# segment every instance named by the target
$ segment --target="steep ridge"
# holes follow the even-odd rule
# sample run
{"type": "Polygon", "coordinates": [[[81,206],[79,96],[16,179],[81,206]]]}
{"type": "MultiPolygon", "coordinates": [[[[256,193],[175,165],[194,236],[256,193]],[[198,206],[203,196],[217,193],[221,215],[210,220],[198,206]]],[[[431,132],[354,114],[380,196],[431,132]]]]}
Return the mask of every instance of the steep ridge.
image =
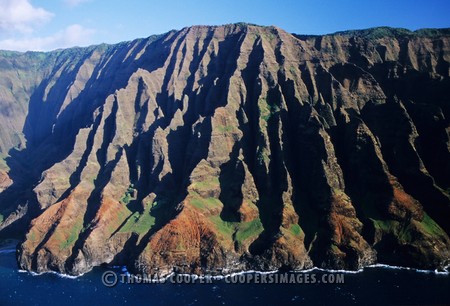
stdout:
{"type": "Polygon", "coordinates": [[[337,269],[357,269],[377,262],[428,269],[441,268],[449,264],[450,256],[450,176],[449,123],[450,65],[450,30],[422,30],[414,32],[398,29],[380,28],[321,36],[292,35],[276,27],[235,24],[215,27],[196,26],[126,43],[60,50],[47,53],[0,52],[0,152],[0,235],[18,235],[22,238],[18,258],[20,268],[41,272],[50,270],[77,275],[104,263],[126,265],[132,270],[167,274],[173,271],[203,274],[225,273],[245,269],[303,269],[315,266],[337,269]]]}

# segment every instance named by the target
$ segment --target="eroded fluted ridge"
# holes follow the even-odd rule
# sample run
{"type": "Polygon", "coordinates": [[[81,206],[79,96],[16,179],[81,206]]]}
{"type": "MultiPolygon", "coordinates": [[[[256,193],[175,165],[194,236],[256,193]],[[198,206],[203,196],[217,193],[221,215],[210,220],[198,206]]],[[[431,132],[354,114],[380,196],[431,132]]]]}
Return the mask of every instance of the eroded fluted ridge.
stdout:
{"type": "Polygon", "coordinates": [[[133,269],[168,273],[173,270],[194,273],[220,273],[244,269],[308,268],[312,265],[336,269],[354,269],[377,262],[430,269],[446,266],[450,257],[449,142],[448,138],[450,37],[446,30],[411,32],[384,28],[322,36],[294,36],[278,28],[238,24],[218,27],[193,27],[119,45],[63,50],[50,53],[0,53],[1,127],[0,201],[3,236],[22,231],[26,235],[19,249],[19,263],[22,268],[41,272],[51,270],[77,275],[103,263],[126,265],[133,269]]]}

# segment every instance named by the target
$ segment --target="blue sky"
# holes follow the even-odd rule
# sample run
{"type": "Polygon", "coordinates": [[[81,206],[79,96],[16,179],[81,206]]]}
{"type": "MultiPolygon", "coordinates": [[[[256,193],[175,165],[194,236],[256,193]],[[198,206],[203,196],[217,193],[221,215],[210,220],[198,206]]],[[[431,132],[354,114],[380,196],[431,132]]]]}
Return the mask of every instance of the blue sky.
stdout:
{"type": "Polygon", "coordinates": [[[450,0],[357,0],[353,1],[345,0],[336,1],[328,0],[209,0],[158,0],[0,0],[0,49],[17,50],[49,50],[74,46],[83,46],[105,42],[112,43],[158,34],[192,25],[217,25],[242,21],[264,25],[276,25],[290,32],[301,34],[322,34],[351,29],[358,29],[379,26],[403,27],[413,30],[426,27],[450,27],[450,0]]]}

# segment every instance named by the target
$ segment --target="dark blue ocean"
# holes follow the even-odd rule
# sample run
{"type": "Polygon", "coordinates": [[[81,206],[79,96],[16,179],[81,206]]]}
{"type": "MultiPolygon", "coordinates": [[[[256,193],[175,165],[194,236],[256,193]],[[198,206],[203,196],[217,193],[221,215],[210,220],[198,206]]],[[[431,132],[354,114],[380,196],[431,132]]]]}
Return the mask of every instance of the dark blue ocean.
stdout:
{"type": "MultiPolygon", "coordinates": [[[[409,270],[384,267],[372,267],[358,273],[345,273],[343,284],[304,284],[236,284],[228,283],[224,280],[216,280],[211,284],[175,284],[168,282],[161,284],[125,284],[119,283],[110,289],[102,284],[102,276],[106,269],[97,269],[81,277],[74,279],[62,277],[55,274],[34,275],[18,270],[16,263],[14,245],[4,246],[0,247],[0,305],[135,305],[356,305],[450,305],[450,275],[420,272],[409,270]]],[[[320,279],[325,272],[329,277],[330,272],[315,270],[306,273],[320,279]]],[[[121,274],[120,269],[112,270],[121,274]]],[[[300,279],[307,279],[304,274],[300,279]]]]}

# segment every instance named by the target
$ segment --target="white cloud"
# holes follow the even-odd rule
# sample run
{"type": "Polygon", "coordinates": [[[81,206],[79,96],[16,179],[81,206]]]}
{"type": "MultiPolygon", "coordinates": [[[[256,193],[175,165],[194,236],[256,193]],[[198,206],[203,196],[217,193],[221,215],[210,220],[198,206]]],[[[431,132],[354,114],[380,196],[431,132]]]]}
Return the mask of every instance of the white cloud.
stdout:
{"type": "Polygon", "coordinates": [[[47,51],[62,48],[67,48],[75,46],[85,46],[92,43],[92,37],[96,30],[86,28],[77,24],[69,26],[63,30],[58,32],[53,35],[45,37],[38,37],[18,39],[8,39],[0,40],[0,49],[4,50],[27,51],[47,51]]]}
{"type": "Polygon", "coordinates": [[[80,4],[91,1],[92,0],[64,0],[64,1],[68,6],[73,7],[78,6],[80,4]]]}
{"type": "Polygon", "coordinates": [[[54,15],[42,8],[36,8],[27,0],[0,0],[0,32],[12,32],[29,33],[33,32],[33,28],[41,24],[48,22],[54,15]]]}

